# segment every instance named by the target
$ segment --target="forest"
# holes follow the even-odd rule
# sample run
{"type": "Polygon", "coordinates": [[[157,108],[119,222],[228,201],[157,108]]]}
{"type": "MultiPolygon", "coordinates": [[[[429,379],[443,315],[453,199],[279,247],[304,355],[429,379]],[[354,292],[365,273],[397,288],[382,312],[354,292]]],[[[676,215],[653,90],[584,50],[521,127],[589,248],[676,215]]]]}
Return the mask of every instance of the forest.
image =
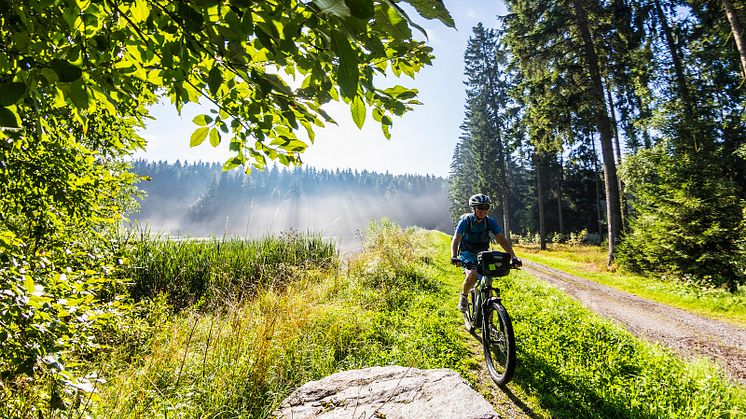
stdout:
{"type": "Polygon", "coordinates": [[[608,247],[608,261],[633,270],[709,286],[723,286],[733,291],[746,280],[746,47],[741,22],[746,21],[746,8],[729,0],[684,2],[660,0],[560,1],[508,0],[500,28],[474,27],[464,56],[468,95],[460,139],[453,154],[450,179],[451,213],[455,217],[470,194],[480,191],[496,198],[497,216],[510,232],[538,234],[541,245],[583,231],[602,235],[608,247]]]}
{"type": "Polygon", "coordinates": [[[315,233],[340,240],[353,238],[356,232],[365,229],[370,220],[386,217],[403,226],[417,225],[423,228],[451,232],[454,227],[448,213],[448,188],[446,179],[428,175],[397,175],[351,170],[319,170],[309,167],[279,168],[275,165],[263,171],[255,171],[250,176],[234,171],[224,172],[218,163],[172,163],[135,160],[132,170],[144,179],[137,185],[143,194],[139,210],[131,215],[131,220],[150,230],[182,235],[249,235],[254,236],[277,233],[292,229],[315,233]]]}

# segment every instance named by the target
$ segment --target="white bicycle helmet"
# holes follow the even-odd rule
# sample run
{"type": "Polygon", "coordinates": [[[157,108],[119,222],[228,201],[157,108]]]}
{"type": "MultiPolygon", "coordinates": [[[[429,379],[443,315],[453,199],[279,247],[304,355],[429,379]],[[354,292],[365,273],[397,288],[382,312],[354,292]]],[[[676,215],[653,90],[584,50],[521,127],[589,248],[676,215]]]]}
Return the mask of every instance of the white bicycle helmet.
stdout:
{"type": "Polygon", "coordinates": [[[470,207],[474,207],[480,205],[490,205],[491,203],[489,196],[482,194],[477,194],[472,196],[471,196],[469,200],[469,205],[470,207]]]}

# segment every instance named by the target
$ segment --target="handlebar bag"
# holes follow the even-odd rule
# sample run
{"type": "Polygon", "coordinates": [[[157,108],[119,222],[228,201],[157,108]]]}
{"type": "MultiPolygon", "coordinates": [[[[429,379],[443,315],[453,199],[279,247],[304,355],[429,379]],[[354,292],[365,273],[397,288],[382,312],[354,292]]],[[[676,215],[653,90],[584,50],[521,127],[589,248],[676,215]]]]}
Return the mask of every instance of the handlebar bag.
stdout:
{"type": "Polygon", "coordinates": [[[477,257],[478,263],[478,273],[483,275],[496,277],[505,276],[509,274],[511,266],[511,259],[508,253],[497,251],[484,251],[478,253],[477,257]]]}

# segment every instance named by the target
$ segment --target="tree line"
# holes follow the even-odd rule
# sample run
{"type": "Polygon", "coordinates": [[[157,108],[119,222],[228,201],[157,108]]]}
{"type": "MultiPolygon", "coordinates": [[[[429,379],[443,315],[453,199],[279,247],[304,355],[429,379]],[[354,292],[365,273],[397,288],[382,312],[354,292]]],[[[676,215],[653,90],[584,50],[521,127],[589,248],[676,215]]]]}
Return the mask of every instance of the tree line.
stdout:
{"type": "Polygon", "coordinates": [[[634,270],[676,277],[706,285],[725,286],[733,291],[746,280],[746,54],[741,22],[746,22],[746,7],[726,1],[614,0],[570,0],[566,1],[506,0],[507,14],[499,18],[500,28],[474,27],[464,56],[467,98],[462,134],[452,156],[450,185],[453,217],[461,212],[469,194],[479,191],[493,195],[506,230],[539,232],[543,249],[549,236],[584,230],[602,233],[607,238],[609,263],[616,262],[634,270]]]}
{"type": "Polygon", "coordinates": [[[402,175],[345,169],[328,170],[309,167],[281,168],[274,165],[262,171],[253,171],[250,177],[241,172],[222,170],[221,164],[200,162],[189,163],[137,160],[133,164],[133,171],[143,179],[137,186],[144,192],[139,211],[131,215],[132,220],[157,228],[161,224],[170,226],[169,230],[181,234],[266,233],[270,225],[280,230],[284,228],[324,231],[329,234],[350,235],[357,229],[364,229],[371,218],[386,216],[403,225],[415,225],[430,229],[451,230],[452,225],[448,215],[447,179],[435,176],[406,174],[402,175]],[[297,212],[291,219],[287,219],[291,212],[297,212]],[[328,227],[339,218],[334,228],[328,227]]]}

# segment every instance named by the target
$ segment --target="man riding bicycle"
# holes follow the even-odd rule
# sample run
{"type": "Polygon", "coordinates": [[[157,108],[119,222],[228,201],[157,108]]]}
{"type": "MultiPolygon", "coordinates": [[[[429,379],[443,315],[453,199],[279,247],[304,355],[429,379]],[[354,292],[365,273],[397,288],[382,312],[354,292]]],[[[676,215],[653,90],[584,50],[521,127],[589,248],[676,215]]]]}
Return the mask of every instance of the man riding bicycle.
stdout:
{"type": "Polygon", "coordinates": [[[492,218],[487,215],[491,202],[490,198],[483,194],[477,194],[470,197],[469,203],[472,213],[463,215],[456,227],[451,246],[451,263],[460,266],[464,266],[465,276],[458,305],[459,311],[467,311],[468,302],[467,294],[474,287],[478,276],[476,268],[477,264],[477,254],[482,251],[489,250],[490,240],[490,231],[494,234],[496,240],[500,245],[511,257],[513,266],[518,267],[523,264],[516,256],[509,240],[504,236],[502,227],[492,218]]]}

